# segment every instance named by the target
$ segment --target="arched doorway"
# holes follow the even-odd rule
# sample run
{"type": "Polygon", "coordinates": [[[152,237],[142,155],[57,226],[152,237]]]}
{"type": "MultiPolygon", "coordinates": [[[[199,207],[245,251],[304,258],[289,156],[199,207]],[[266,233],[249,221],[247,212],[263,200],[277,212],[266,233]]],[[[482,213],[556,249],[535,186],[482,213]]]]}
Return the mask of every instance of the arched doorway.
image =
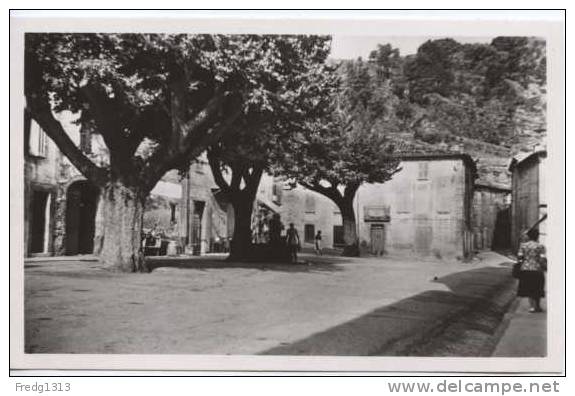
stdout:
{"type": "Polygon", "coordinates": [[[67,190],[66,205],[66,255],[88,254],[93,252],[94,244],[95,218],[99,195],[99,189],[87,181],[78,181],[71,184],[67,190]]]}

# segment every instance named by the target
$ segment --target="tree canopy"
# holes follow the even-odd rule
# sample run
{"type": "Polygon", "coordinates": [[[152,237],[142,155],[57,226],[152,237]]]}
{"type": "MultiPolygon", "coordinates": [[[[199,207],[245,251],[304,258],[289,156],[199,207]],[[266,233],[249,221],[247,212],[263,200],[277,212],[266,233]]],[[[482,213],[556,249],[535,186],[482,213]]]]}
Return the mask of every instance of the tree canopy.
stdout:
{"type": "Polygon", "coordinates": [[[517,142],[518,135],[533,132],[540,132],[544,127],[545,87],[546,83],[545,42],[537,38],[521,37],[497,37],[488,44],[462,44],[452,39],[430,40],[419,47],[417,54],[404,58],[405,77],[413,114],[417,121],[416,138],[430,143],[451,142],[460,136],[500,145],[511,146],[517,142]],[[521,114],[528,112],[533,120],[540,119],[532,132],[521,120],[521,114]]]}
{"type": "Polygon", "coordinates": [[[301,125],[310,120],[315,120],[321,108],[332,101],[329,90],[333,70],[325,63],[329,50],[330,39],[326,37],[316,46],[318,50],[314,57],[309,57],[297,77],[292,81],[293,85],[287,84],[282,87],[285,91],[287,100],[274,107],[273,111],[257,111],[240,116],[233,127],[233,133],[224,137],[210,147],[208,151],[208,160],[215,180],[221,191],[234,207],[234,235],[229,256],[235,260],[249,259],[251,239],[251,219],[253,206],[260,180],[264,172],[272,173],[283,160],[284,149],[292,146],[301,125]]]}
{"type": "Polygon", "coordinates": [[[25,60],[25,82],[26,110],[40,125],[79,171],[89,180],[103,189],[106,236],[102,256],[112,264],[117,263],[123,269],[134,270],[142,260],[137,259],[144,199],[160,178],[170,169],[187,169],[190,162],[229,133],[244,129],[245,133],[260,132],[251,128],[274,115],[287,113],[299,96],[310,67],[323,61],[329,49],[329,38],[321,36],[289,35],[199,35],[177,34],[44,34],[28,33],[26,37],[25,60]],[[79,114],[78,123],[92,126],[95,133],[100,133],[110,154],[108,164],[96,165],[71,139],[54,114],[66,110],[79,114]]]}
{"type": "Polygon", "coordinates": [[[278,165],[281,173],[301,185],[328,197],[340,208],[344,223],[345,255],[358,255],[357,246],[355,220],[353,201],[356,191],[362,183],[384,182],[390,179],[398,169],[398,160],[393,156],[394,144],[390,136],[400,132],[403,122],[398,115],[403,113],[399,109],[402,99],[397,95],[398,87],[392,83],[392,77],[397,74],[396,66],[393,61],[397,60],[397,53],[386,46],[382,46],[373,55],[370,62],[357,61],[340,64],[329,87],[330,102],[326,102],[316,116],[301,124],[294,138],[283,151],[284,155],[278,165]]]}
{"type": "Polygon", "coordinates": [[[333,102],[325,104],[319,117],[305,123],[294,141],[292,149],[285,150],[284,166],[282,170],[306,187],[320,189],[326,186],[336,188],[348,185],[358,185],[364,182],[383,182],[389,179],[391,173],[397,166],[397,161],[392,160],[393,142],[389,139],[390,135],[400,131],[402,122],[396,111],[400,101],[394,90],[387,65],[372,64],[359,61],[342,63],[338,68],[337,83],[330,86],[330,96],[333,102]]]}
{"type": "Polygon", "coordinates": [[[272,112],[288,104],[310,59],[322,56],[324,38],[314,36],[143,34],[26,34],[26,82],[25,89],[28,109],[76,166],[87,175],[103,177],[104,173],[98,169],[69,144],[60,128],[51,128],[55,123],[51,112],[66,110],[81,114],[80,122],[94,121],[95,131],[103,136],[110,153],[109,171],[123,169],[119,173],[134,176],[140,183],[142,175],[153,184],[169,169],[183,167],[208,146],[218,140],[240,114],[272,112]]]}

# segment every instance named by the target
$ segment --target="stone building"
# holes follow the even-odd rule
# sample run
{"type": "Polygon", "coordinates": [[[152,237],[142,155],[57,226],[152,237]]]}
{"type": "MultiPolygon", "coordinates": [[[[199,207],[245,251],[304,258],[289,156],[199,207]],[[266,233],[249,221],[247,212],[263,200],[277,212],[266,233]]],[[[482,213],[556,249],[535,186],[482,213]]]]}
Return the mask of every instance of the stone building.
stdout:
{"type": "Polygon", "coordinates": [[[315,233],[320,229],[322,233],[322,243],[325,248],[338,248],[343,247],[344,243],[343,236],[343,225],[341,215],[338,208],[332,200],[320,194],[304,188],[298,185],[293,189],[285,190],[283,194],[282,205],[280,209],[281,220],[286,228],[290,223],[294,223],[304,247],[313,247],[315,233]]]}
{"type": "MultiPolygon", "coordinates": [[[[27,256],[41,256],[90,254],[94,252],[96,230],[102,223],[98,215],[99,189],[88,182],[61,152],[34,120],[25,115],[25,211],[24,231],[25,251],[27,256]]],[[[226,251],[233,231],[233,208],[220,194],[204,154],[191,165],[187,174],[181,175],[176,171],[170,171],[159,181],[147,199],[143,227],[145,232],[153,230],[165,240],[178,241],[179,252],[197,255],[212,252],[226,251]]],[[[107,162],[108,152],[100,136],[75,124],[75,115],[66,112],[56,115],[71,138],[91,160],[100,165],[107,162]]],[[[276,183],[273,177],[264,174],[255,203],[254,219],[262,217],[262,213],[275,213],[281,200],[281,184],[276,183]]]]}
{"type": "Polygon", "coordinates": [[[280,213],[282,204],[284,184],[281,180],[268,174],[264,173],[259,184],[252,218],[252,243],[266,243],[270,242],[269,227],[272,216],[280,213]]]}
{"type": "Polygon", "coordinates": [[[58,194],[58,184],[60,168],[60,155],[37,124],[28,117],[25,117],[26,138],[24,148],[25,161],[24,166],[24,194],[25,198],[24,207],[24,235],[25,253],[32,255],[38,255],[47,254],[54,250],[54,229],[55,225],[54,214],[57,205],[56,198],[58,194]]]}
{"type": "Polygon", "coordinates": [[[185,247],[185,253],[199,255],[214,252],[226,251],[229,245],[228,240],[233,228],[229,228],[230,218],[233,222],[233,213],[230,215],[231,205],[218,194],[218,187],[212,176],[211,170],[203,154],[196,162],[191,165],[188,174],[182,179],[181,218],[180,236],[181,245],[185,247]]]}
{"type": "MultiPolygon", "coordinates": [[[[63,155],[36,122],[24,113],[24,155],[25,159],[24,170],[24,247],[27,256],[88,254],[93,252],[99,189],[89,183],[63,155]]],[[[70,137],[86,155],[99,165],[106,161],[107,153],[100,137],[75,124],[73,114],[66,112],[56,115],[70,137]]]]}
{"type": "MultiPolygon", "coordinates": [[[[357,191],[354,203],[361,253],[382,254],[414,254],[439,258],[467,256],[472,250],[471,216],[473,193],[473,184],[477,173],[475,162],[467,154],[432,154],[428,155],[403,155],[400,166],[402,170],[389,181],[382,184],[364,184],[357,191]]],[[[312,247],[314,233],[321,229],[323,246],[330,248],[337,248],[343,245],[343,227],[340,213],[331,200],[317,193],[298,187],[285,192],[281,212],[284,223],[293,222],[306,246],[312,247]]]]}
{"type": "MultiPolygon", "coordinates": [[[[81,174],[62,153],[35,121],[25,114],[25,142],[24,195],[25,205],[24,234],[25,251],[27,256],[44,256],[90,254],[94,251],[94,240],[100,220],[98,215],[99,189],[88,181],[81,174]]],[[[145,215],[145,226],[152,227],[168,231],[177,223],[174,218],[170,218],[170,208],[175,209],[181,198],[181,185],[168,174],[151,193],[148,202],[148,210],[145,215]]],[[[71,112],[61,112],[57,117],[72,140],[91,160],[100,165],[107,162],[108,152],[100,136],[92,133],[86,128],[74,124],[75,117],[71,112]]]]}
{"type": "MultiPolygon", "coordinates": [[[[533,152],[521,154],[515,157],[511,162],[509,169],[512,174],[511,225],[511,241],[513,250],[517,250],[522,232],[530,228],[546,215],[547,210],[545,166],[547,154],[546,150],[537,150],[533,152]]],[[[545,244],[546,231],[545,222],[541,222],[538,226],[540,233],[540,241],[545,244]]]]}

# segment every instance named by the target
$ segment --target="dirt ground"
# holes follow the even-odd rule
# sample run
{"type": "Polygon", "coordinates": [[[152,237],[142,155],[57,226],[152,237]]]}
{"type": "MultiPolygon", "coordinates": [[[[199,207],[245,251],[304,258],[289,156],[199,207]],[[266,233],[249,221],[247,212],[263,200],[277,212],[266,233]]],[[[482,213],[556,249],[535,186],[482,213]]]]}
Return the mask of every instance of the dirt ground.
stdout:
{"type": "Polygon", "coordinates": [[[450,290],[445,284],[435,282],[433,278],[484,266],[485,262],[466,263],[384,258],[350,258],[305,256],[306,263],[294,265],[260,264],[235,264],[222,261],[223,257],[195,258],[184,260],[169,260],[155,263],[156,268],[151,274],[125,274],[109,272],[94,261],[34,261],[25,263],[25,351],[31,353],[245,354],[253,354],[291,343],[358,317],[370,311],[416,294],[432,290],[450,290]]]}

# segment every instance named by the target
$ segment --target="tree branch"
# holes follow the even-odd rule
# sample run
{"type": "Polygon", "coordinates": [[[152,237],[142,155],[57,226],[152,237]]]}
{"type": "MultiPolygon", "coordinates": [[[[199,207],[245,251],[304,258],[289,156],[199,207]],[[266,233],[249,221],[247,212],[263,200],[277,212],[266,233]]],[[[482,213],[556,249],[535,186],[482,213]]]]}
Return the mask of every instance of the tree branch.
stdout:
{"type": "MultiPolygon", "coordinates": [[[[88,84],[79,89],[90,104],[89,112],[95,121],[97,126],[98,133],[101,134],[110,153],[110,164],[112,169],[120,169],[123,174],[135,174],[134,163],[130,159],[139,144],[140,140],[123,136],[121,131],[118,127],[119,123],[114,120],[114,107],[111,100],[102,87],[95,84],[88,84]]],[[[122,95],[121,90],[117,89],[115,95],[122,95]]]]}
{"type": "Polygon", "coordinates": [[[42,106],[37,105],[29,105],[27,108],[31,116],[50,137],[54,142],[58,148],[85,177],[93,183],[100,186],[104,186],[109,179],[109,174],[106,170],[95,165],[75,144],[68,135],[60,123],[53,115],[49,103],[42,106]]]}
{"type": "Polygon", "coordinates": [[[185,150],[181,150],[174,154],[170,151],[160,150],[155,152],[149,160],[150,164],[144,171],[142,176],[151,183],[152,187],[168,171],[176,168],[183,163],[197,157],[211,146],[218,142],[223,135],[230,130],[233,124],[242,112],[242,106],[237,106],[229,117],[214,128],[208,129],[202,134],[197,133],[194,139],[190,139],[185,150]]]}
{"type": "Polygon", "coordinates": [[[107,102],[109,99],[101,87],[97,87],[93,84],[89,84],[80,88],[80,90],[89,103],[90,107],[89,112],[94,118],[98,127],[98,132],[103,136],[107,146],[110,150],[114,149],[114,143],[116,143],[117,136],[115,136],[112,130],[114,129],[113,124],[110,122],[111,112],[107,102]]]}
{"type": "Polygon", "coordinates": [[[246,179],[246,185],[245,190],[251,195],[255,196],[258,187],[264,170],[264,166],[260,165],[254,165],[253,170],[246,179]]]}
{"type": "Polygon", "coordinates": [[[219,110],[220,110],[223,103],[230,94],[227,91],[222,93],[216,93],[208,102],[201,111],[198,112],[192,119],[185,123],[180,125],[179,135],[182,139],[184,150],[189,141],[194,139],[197,131],[202,131],[210,121],[212,116],[219,110]]]}
{"type": "Polygon", "coordinates": [[[244,176],[244,175],[246,168],[242,163],[238,162],[230,164],[230,167],[232,171],[232,177],[230,185],[231,190],[234,191],[239,191],[241,183],[241,181],[244,176]]]}
{"type": "Polygon", "coordinates": [[[329,187],[325,187],[319,184],[320,183],[315,183],[299,182],[299,184],[308,189],[314,191],[323,195],[333,200],[337,204],[339,205],[339,202],[344,199],[339,190],[335,187],[333,185],[329,187]]]}
{"type": "Polygon", "coordinates": [[[222,191],[226,192],[231,188],[223,176],[220,162],[218,158],[216,153],[212,150],[208,150],[208,154],[207,155],[209,164],[215,181],[222,191]]]}
{"type": "Polygon", "coordinates": [[[213,116],[220,108],[224,95],[217,95],[211,99],[201,111],[196,114],[196,116],[185,125],[181,120],[181,116],[182,98],[173,94],[174,90],[172,92],[171,117],[172,121],[171,126],[171,132],[168,141],[155,151],[149,159],[150,167],[147,177],[157,178],[156,182],[169,170],[175,167],[188,156],[192,155],[198,145],[203,146],[196,155],[200,154],[213,143],[205,136],[210,134],[210,126],[209,122],[213,116]],[[194,133],[190,133],[190,128],[194,128],[194,133]],[[209,144],[200,144],[206,140],[209,144]]]}
{"type": "Polygon", "coordinates": [[[357,191],[361,184],[362,183],[356,182],[351,182],[346,185],[346,186],[344,190],[343,198],[346,199],[353,199],[357,191]]]}

